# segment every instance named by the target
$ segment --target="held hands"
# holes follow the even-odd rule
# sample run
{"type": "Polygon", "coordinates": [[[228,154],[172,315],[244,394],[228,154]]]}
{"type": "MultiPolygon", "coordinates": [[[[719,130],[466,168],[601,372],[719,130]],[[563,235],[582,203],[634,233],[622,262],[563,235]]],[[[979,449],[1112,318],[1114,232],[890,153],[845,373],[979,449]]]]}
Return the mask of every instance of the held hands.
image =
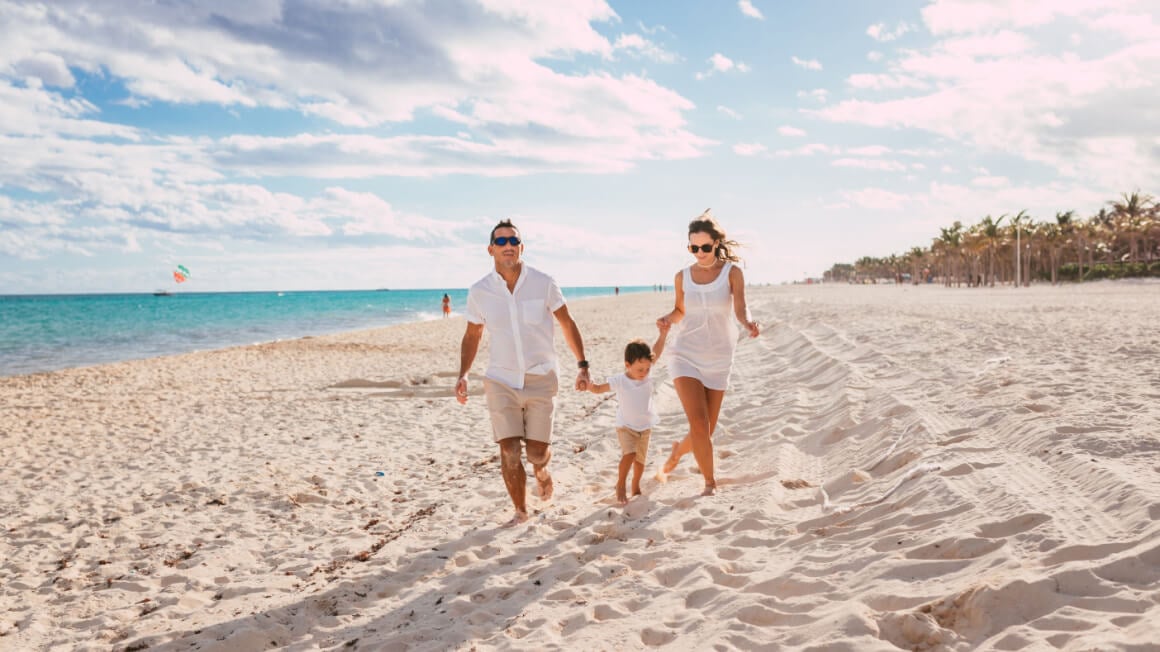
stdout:
{"type": "Polygon", "coordinates": [[[459,378],[455,386],[456,401],[461,404],[466,404],[468,399],[467,390],[468,385],[466,376],[459,378]]]}
{"type": "Polygon", "coordinates": [[[575,390],[580,391],[588,391],[592,385],[588,368],[579,369],[575,384],[575,390]]]}
{"type": "Polygon", "coordinates": [[[656,324],[659,331],[663,334],[667,334],[672,327],[672,323],[667,315],[657,318],[656,324]]]}

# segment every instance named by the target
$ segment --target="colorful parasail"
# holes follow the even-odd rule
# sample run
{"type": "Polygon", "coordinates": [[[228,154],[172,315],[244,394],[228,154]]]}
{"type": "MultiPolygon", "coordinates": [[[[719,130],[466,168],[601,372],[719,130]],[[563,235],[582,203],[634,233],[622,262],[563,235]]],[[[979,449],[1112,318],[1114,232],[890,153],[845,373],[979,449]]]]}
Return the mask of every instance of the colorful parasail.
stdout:
{"type": "Polygon", "coordinates": [[[190,271],[183,265],[177,265],[176,269],[173,272],[173,277],[178,284],[186,281],[191,277],[190,271]]]}

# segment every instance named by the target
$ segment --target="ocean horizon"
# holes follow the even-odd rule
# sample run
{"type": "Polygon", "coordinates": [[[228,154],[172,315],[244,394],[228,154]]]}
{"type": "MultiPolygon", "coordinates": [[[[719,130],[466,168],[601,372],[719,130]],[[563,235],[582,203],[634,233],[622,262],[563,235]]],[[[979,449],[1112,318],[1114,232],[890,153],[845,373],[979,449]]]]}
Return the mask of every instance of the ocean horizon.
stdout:
{"type": "MultiPolygon", "coordinates": [[[[147,293],[0,295],[0,376],[21,375],[312,336],[382,327],[396,324],[441,319],[443,293],[450,295],[453,316],[461,315],[468,289],[455,289],[395,289],[320,291],[174,292],[163,296],[147,293]]],[[[563,287],[566,300],[615,295],[615,286],[563,287]]],[[[655,286],[619,286],[620,293],[652,292],[655,286]]]]}

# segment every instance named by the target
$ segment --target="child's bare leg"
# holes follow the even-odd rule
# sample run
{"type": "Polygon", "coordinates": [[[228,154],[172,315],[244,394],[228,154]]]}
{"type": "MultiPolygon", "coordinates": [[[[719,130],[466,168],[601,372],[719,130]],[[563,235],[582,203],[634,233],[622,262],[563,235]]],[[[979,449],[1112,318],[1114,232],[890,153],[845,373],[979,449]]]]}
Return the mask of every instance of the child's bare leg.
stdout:
{"type": "Polygon", "coordinates": [[[618,478],[616,488],[617,502],[622,505],[627,504],[628,500],[626,489],[627,476],[630,468],[634,465],[635,457],[635,453],[630,453],[623,456],[620,461],[618,469],[618,478]]]}
{"type": "Polygon", "coordinates": [[[637,496],[643,494],[640,486],[640,482],[644,472],[644,463],[634,460],[633,467],[632,496],[637,496]]]}

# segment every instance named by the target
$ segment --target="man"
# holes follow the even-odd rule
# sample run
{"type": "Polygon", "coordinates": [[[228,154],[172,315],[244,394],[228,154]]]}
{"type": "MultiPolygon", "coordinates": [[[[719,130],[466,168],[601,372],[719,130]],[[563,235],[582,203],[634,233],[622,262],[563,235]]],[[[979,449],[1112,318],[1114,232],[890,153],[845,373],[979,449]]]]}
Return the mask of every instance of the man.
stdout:
{"type": "Polygon", "coordinates": [[[526,501],[526,473],[522,459],[521,441],[533,468],[541,500],[549,500],[554,489],[548,468],[555,399],[558,389],[552,316],[560,324],[566,343],[579,363],[574,389],[587,392],[590,377],[580,332],[570,315],[559,287],[551,277],[523,263],[521,257],[524,247],[517,228],[508,220],[503,220],[492,229],[487,250],[494,260],[494,270],[469,289],[465,312],[468,322],[461,344],[461,364],[455,390],[459,404],[467,403],[468,373],[476,356],[485,326],[490,329],[489,365],[485,374],[484,388],[495,440],[499,444],[502,473],[506,487],[515,509],[515,516],[505,525],[510,527],[529,519],[526,501]]]}

